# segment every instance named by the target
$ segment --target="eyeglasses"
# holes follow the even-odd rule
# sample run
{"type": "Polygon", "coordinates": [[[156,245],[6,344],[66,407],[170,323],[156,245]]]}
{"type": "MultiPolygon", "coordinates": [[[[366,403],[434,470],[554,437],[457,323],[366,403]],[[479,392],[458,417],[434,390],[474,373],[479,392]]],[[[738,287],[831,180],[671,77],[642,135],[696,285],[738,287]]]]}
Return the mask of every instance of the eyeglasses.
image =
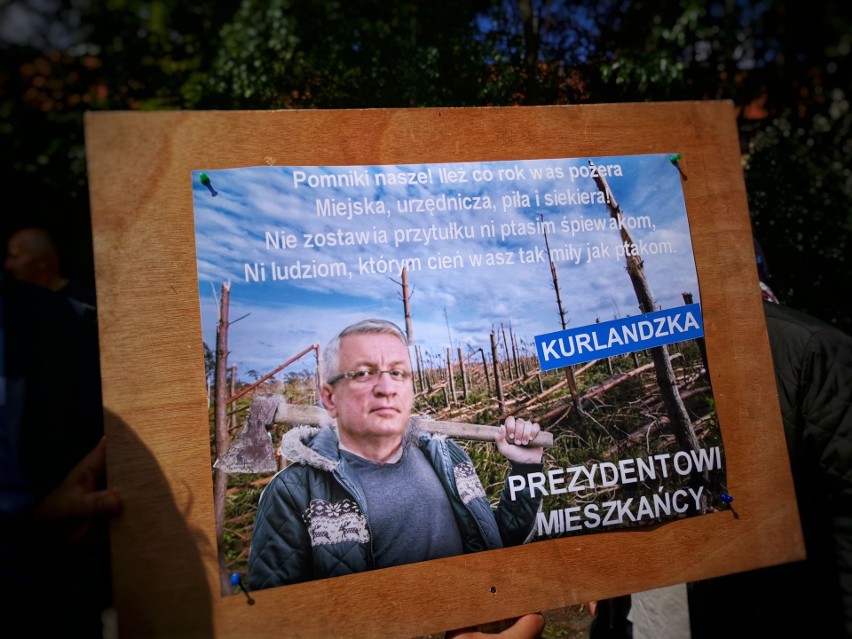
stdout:
{"type": "Polygon", "coordinates": [[[355,383],[360,384],[364,384],[377,383],[383,373],[386,373],[392,381],[400,384],[408,381],[412,376],[410,372],[400,369],[384,370],[363,369],[352,371],[339,374],[332,377],[326,383],[333,384],[345,378],[351,380],[355,383]]]}

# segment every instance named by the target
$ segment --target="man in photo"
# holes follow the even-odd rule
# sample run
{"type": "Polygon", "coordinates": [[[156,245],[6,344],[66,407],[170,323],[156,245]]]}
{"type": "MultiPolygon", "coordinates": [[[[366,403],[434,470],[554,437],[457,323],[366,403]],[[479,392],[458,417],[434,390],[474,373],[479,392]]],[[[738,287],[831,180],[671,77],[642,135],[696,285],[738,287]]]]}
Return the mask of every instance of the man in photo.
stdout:
{"type": "MultiPolygon", "coordinates": [[[[325,348],[321,365],[321,398],[337,427],[295,427],[283,437],[281,449],[292,464],[274,476],[261,495],[253,533],[249,562],[249,587],[261,589],[521,544],[531,540],[540,499],[518,495],[512,501],[505,482],[498,509],[492,509],[469,456],[453,440],[421,430],[412,416],[414,393],[410,358],[405,334],[392,322],[374,319],[360,322],[343,329],[325,348]]],[[[542,471],[543,448],[529,444],[539,432],[539,424],[509,416],[496,432],[496,448],[511,462],[510,476],[542,471]]]]}

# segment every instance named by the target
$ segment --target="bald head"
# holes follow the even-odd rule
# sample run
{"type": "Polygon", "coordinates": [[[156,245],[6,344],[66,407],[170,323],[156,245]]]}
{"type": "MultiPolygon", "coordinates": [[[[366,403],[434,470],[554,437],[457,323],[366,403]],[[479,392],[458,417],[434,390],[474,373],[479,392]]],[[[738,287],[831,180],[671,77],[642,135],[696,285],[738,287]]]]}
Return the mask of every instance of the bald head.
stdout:
{"type": "Polygon", "coordinates": [[[10,237],[7,244],[7,253],[4,267],[15,279],[54,290],[58,290],[67,283],[67,279],[61,276],[58,252],[49,234],[42,229],[33,227],[19,230],[10,237]]]}

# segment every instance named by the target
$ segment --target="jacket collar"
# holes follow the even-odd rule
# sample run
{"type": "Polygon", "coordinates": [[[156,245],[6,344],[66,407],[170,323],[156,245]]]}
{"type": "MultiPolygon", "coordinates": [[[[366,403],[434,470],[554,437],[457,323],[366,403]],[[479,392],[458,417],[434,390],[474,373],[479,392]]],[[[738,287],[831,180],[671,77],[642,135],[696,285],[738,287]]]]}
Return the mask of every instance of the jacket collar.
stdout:
{"type": "MultiPolygon", "coordinates": [[[[339,441],[336,428],[332,426],[322,426],[318,427],[302,425],[290,429],[282,438],[280,447],[282,456],[294,463],[307,465],[330,472],[334,471],[341,462],[339,450],[339,441]]],[[[416,419],[412,419],[405,437],[406,444],[413,443],[422,447],[426,445],[432,436],[418,427],[416,419]]]]}

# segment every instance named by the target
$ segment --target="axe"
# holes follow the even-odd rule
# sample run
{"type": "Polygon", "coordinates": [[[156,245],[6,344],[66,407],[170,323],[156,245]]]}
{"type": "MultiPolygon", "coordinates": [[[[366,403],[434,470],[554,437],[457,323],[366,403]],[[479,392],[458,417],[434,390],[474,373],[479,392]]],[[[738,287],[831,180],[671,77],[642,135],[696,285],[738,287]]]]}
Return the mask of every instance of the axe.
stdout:
{"type": "MultiPolygon", "coordinates": [[[[333,426],[335,421],[325,409],[317,406],[288,404],[281,395],[256,395],[250,406],[246,422],[229,447],[214,463],[214,467],[228,473],[273,473],[278,471],[272,441],[268,428],[275,424],[333,426]]],[[[417,426],[429,432],[455,438],[494,443],[498,426],[436,420],[415,416],[417,426]]],[[[553,434],[541,430],[530,444],[546,447],[553,446],[553,434]]]]}

